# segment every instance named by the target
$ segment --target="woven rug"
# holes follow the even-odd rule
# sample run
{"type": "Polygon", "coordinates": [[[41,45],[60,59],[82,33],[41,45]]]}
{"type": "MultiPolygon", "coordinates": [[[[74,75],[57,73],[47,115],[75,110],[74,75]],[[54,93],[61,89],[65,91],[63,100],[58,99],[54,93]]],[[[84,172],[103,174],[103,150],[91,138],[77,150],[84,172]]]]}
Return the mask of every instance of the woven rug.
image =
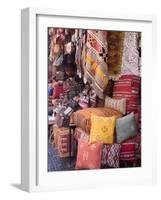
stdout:
{"type": "Polygon", "coordinates": [[[108,83],[108,68],[107,64],[108,52],[107,35],[107,31],[100,31],[92,30],[88,30],[87,33],[87,44],[86,42],[87,47],[86,58],[85,57],[86,62],[85,69],[85,76],[88,82],[91,82],[93,85],[93,87],[98,97],[102,99],[104,97],[103,92],[105,89],[108,83]]]}

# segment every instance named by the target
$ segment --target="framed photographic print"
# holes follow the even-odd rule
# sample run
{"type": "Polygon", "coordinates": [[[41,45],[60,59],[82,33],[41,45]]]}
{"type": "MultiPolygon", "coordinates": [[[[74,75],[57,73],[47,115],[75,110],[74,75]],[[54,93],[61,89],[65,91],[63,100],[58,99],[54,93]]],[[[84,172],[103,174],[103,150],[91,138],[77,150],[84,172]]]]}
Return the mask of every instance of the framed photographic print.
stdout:
{"type": "Polygon", "coordinates": [[[153,70],[155,71],[154,63],[155,49],[155,17],[104,13],[100,12],[94,13],[32,8],[22,9],[21,26],[22,35],[21,40],[22,48],[21,63],[22,67],[21,74],[21,103],[22,118],[21,129],[22,136],[21,145],[21,187],[27,191],[47,191],[67,189],[105,187],[122,184],[143,184],[154,183],[156,177],[154,144],[155,140],[155,135],[153,127],[152,98],[149,91],[152,91],[153,70]]]}

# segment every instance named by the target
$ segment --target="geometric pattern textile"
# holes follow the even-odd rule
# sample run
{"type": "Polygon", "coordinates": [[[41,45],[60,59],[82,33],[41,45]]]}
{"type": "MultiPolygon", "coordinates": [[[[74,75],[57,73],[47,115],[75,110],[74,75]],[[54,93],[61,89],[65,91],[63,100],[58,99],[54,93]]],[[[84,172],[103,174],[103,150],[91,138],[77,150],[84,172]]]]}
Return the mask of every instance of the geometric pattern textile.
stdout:
{"type": "Polygon", "coordinates": [[[103,148],[102,153],[102,157],[101,164],[104,166],[116,168],[119,168],[119,155],[120,157],[121,144],[114,144],[110,145],[104,145],[103,148]]]}
{"type": "Polygon", "coordinates": [[[108,76],[109,76],[108,72],[107,57],[108,59],[107,31],[88,30],[87,33],[87,40],[86,44],[87,48],[85,60],[86,61],[85,70],[85,78],[86,78],[88,82],[92,83],[94,89],[98,97],[102,99],[104,97],[103,92],[105,89],[108,83],[108,76]]]}

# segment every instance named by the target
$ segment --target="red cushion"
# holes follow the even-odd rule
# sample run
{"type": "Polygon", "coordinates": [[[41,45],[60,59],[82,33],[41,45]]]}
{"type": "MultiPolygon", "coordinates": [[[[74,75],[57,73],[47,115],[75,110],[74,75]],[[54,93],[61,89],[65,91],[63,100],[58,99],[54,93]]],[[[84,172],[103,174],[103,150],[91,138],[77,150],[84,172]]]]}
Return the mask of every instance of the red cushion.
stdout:
{"type": "Polygon", "coordinates": [[[76,169],[99,169],[101,165],[101,160],[102,148],[103,144],[100,142],[95,143],[93,144],[89,144],[87,141],[83,140],[80,139],[78,142],[78,150],[76,164],[76,169]]]}
{"type": "Polygon", "coordinates": [[[139,95],[140,91],[141,81],[140,77],[139,77],[135,75],[122,75],[118,80],[114,82],[113,93],[113,98],[118,99],[126,98],[127,102],[126,103],[127,107],[126,112],[127,110],[127,114],[132,112],[137,113],[139,109],[140,100],[139,95]]]}
{"type": "Polygon", "coordinates": [[[141,157],[141,134],[140,134],[136,135],[136,136],[131,138],[127,140],[126,139],[126,143],[135,143],[135,154],[139,157],[141,157]]]}
{"type": "Polygon", "coordinates": [[[122,143],[121,148],[120,157],[120,161],[134,161],[135,159],[135,145],[137,144],[133,143],[122,143]]]}

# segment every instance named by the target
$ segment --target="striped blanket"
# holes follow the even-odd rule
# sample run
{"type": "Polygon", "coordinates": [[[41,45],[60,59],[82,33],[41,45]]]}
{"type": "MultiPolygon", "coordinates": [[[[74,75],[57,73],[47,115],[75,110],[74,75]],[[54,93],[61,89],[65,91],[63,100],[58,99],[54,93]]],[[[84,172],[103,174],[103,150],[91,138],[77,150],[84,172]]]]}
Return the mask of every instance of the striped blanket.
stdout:
{"type": "Polygon", "coordinates": [[[105,89],[108,83],[108,71],[107,60],[108,54],[107,35],[107,31],[88,30],[87,33],[87,43],[86,41],[87,48],[85,60],[86,61],[85,70],[85,76],[88,82],[91,82],[93,85],[94,90],[95,90],[98,97],[102,98],[104,97],[103,92],[105,89]]]}

